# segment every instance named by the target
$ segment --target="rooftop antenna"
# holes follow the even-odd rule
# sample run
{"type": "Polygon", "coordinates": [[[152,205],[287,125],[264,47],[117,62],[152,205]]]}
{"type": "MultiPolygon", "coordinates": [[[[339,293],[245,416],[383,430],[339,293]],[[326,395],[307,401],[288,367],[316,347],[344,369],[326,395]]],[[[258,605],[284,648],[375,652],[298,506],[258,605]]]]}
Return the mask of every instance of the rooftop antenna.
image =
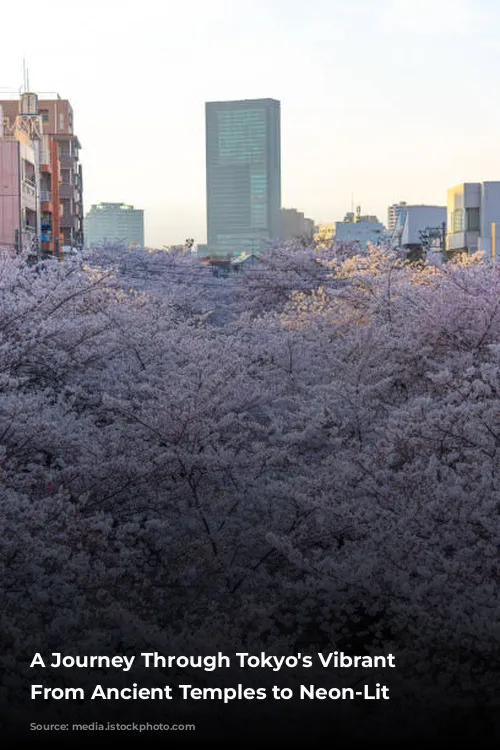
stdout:
{"type": "Polygon", "coordinates": [[[23,89],[22,93],[29,93],[30,89],[29,88],[29,70],[26,66],[26,60],[27,59],[23,58],[23,85],[24,91],[23,89]]]}

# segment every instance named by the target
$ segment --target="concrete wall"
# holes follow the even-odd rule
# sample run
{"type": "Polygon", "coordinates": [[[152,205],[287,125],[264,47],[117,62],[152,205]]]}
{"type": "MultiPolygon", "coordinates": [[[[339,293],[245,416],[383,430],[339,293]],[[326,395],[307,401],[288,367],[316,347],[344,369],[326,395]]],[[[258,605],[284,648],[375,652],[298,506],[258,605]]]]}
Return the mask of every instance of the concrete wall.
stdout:
{"type": "Polygon", "coordinates": [[[484,253],[487,258],[498,257],[496,245],[498,241],[497,229],[500,225],[500,181],[491,181],[480,183],[464,183],[448,190],[447,206],[448,216],[447,250],[451,251],[456,250],[472,253],[478,250],[484,253]],[[479,213],[479,226],[477,230],[468,230],[467,223],[467,209],[477,209],[479,213]],[[454,231],[454,213],[462,211],[463,226],[458,231],[454,231]]]}
{"type": "Polygon", "coordinates": [[[472,252],[476,252],[479,235],[479,231],[475,232],[466,231],[466,218],[465,213],[467,208],[480,208],[481,204],[481,183],[463,183],[447,190],[447,250],[451,251],[460,250],[472,252]],[[454,231],[454,212],[461,211],[463,215],[463,228],[459,231],[454,231]]]}
{"type": "Polygon", "coordinates": [[[500,225],[500,182],[484,182],[481,187],[480,236],[477,249],[484,253],[489,259],[492,255],[492,224],[496,224],[498,228],[500,225]]]}
{"type": "Polygon", "coordinates": [[[406,206],[406,217],[401,240],[402,246],[421,244],[420,236],[420,232],[427,228],[436,228],[441,227],[443,223],[446,223],[447,217],[447,210],[445,206],[406,206]]]}

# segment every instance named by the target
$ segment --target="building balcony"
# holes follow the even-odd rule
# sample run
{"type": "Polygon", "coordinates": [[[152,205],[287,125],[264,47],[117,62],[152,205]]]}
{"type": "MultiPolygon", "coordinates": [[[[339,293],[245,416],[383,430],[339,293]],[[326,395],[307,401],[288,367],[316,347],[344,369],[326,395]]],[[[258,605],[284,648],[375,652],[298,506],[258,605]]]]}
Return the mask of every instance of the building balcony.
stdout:
{"type": "Polygon", "coordinates": [[[50,151],[42,148],[39,153],[39,162],[41,171],[52,171],[51,162],[50,151]]]}
{"type": "Polygon", "coordinates": [[[22,206],[32,210],[36,212],[36,186],[23,180],[21,194],[22,206]]]}
{"type": "Polygon", "coordinates": [[[52,214],[54,212],[52,198],[50,191],[42,190],[40,193],[41,212],[48,213],[52,214]]]}
{"type": "Polygon", "coordinates": [[[75,189],[73,184],[64,182],[59,185],[59,195],[61,199],[70,199],[75,200],[76,198],[75,189]]]}
{"type": "Polygon", "coordinates": [[[73,215],[70,214],[66,215],[63,214],[63,216],[61,216],[60,223],[62,229],[77,229],[78,225],[77,218],[73,215]]]}
{"type": "Polygon", "coordinates": [[[76,161],[75,157],[68,154],[64,154],[59,156],[59,160],[61,169],[70,169],[74,168],[75,162],[76,161]]]}

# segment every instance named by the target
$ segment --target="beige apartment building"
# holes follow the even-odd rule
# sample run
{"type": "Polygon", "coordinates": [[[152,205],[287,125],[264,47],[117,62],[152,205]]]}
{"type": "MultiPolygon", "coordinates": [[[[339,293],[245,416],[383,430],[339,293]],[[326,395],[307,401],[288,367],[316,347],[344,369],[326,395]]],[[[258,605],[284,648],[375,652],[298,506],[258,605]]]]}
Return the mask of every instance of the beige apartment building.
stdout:
{"type": "Polygon", "coordinates": [[[298,239],[304,239],[308,241],[312,241],[314,233],[314,220],[305,217],[304,213],[292,208],[281,208],[281,235],[283,240],[298,239]]]}

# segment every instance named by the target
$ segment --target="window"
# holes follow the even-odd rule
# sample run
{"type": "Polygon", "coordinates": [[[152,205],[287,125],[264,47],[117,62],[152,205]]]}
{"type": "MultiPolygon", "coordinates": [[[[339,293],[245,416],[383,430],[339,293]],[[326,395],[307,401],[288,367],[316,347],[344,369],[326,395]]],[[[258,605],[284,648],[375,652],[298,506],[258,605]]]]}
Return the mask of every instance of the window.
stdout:
{"type": "Polygon", "coordinates": [[[40,110],[40,114],[41,116],[42,122],[47,123],[49,122],[49,111],[47,110],[40,110]]]}
{"type": "Polygon", "coordinates": [[[452,233],[456,233],[460,232],[464,230],[464,218],[462,209],[459,209],[452,212],[451,223],[452,233]]]}
{"type": "Polygon", "coordinates": [[[467,231],[480,231],[480,208],[466,208],[467,224],[467,231]]]}
{"type": "Polygon", "coordinates": [[[61,112],[59,114],[59,130],[64,130],[65,126],[64,114],[65,113],[61,112]]]}
{"type": "Polygon", "coordinates": [[[35,185],[36,178],[35,175],[35,168],[33,164],[24,159],[23,160],[23,166],[22,171],[23,175],[23,179],[30,184],[35,185]]]}

